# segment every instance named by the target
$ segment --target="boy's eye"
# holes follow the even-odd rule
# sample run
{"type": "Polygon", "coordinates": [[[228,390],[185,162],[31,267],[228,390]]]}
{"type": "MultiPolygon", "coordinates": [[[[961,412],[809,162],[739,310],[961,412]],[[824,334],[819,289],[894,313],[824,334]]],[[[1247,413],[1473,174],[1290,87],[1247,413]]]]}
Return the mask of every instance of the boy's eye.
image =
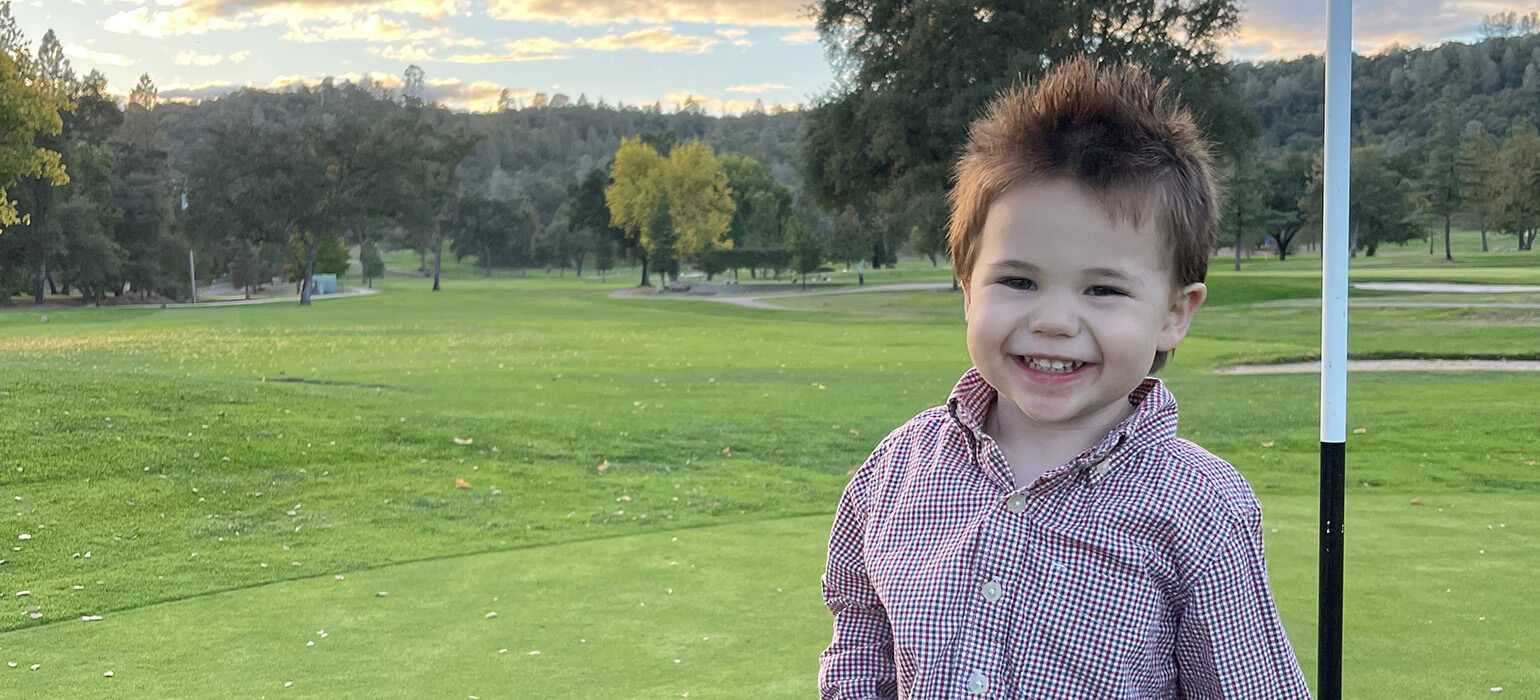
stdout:
{"type": "Polygon", "coordinates": [[[1031,280],[1024,278],[1013,277],[1001,279],[1001,283],[1013,289],[1024,290],[1029,288],[1034,284],[1031,280]]]}
{"type": "Polygon", "coordinates": [[[1117,295],[1125,295],[1126,293],[1122,290],[1114,287],[1102,286],[1092,286],[1089,291],[1094,295],[1100,296],[1117,295]]]}

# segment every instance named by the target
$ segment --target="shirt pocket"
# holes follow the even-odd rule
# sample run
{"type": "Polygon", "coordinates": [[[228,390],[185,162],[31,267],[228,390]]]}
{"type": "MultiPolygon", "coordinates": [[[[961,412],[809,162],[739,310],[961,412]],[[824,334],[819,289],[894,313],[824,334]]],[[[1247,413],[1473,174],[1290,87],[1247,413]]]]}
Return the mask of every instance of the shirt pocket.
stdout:
{"type": "Polygon", "coordinates": [[[1146,574],[1142,561],[1090,555],[1083,552],[1049,552],[1035,558],[1029,568],[1036,585],[1029,597],[1027,628],[1031,631],[1024,671],[1029,679],[1034,676],[1061,679],[1095,697],[1131,697],[1131,684],[1159,635],[1159,626],[1164,614],[1164,598],[1146,574]]]}

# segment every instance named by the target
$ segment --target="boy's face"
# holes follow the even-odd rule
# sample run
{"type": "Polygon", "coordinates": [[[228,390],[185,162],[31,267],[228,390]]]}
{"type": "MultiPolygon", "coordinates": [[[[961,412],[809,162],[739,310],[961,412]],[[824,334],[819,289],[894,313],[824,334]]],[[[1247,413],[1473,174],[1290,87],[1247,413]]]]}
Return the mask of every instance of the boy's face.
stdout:
{"type": "Polygon", "coordinates": [[[1172,350],[1185,335],[1193,313],[1206,297],[1206,286],[1199,282],[1176,291],[1165,265],[1165,243],[1151,215],[1143,216],[1138,230],[1127,221],[1111,222],[1105,208],[1073,182],[1054,180],[1018,186],[999,197],[988,210],[973,271],[964,288],[968,354],[985,380],[999,392],[1001,409],[1014,405],[1031,424],[1050,431],[1098,427],[1121,418],[1127,406],[1126,397],[1149,372],[1156,350],[1172,350]],[[1043,366],[1031,358],[1049,358],[1071,361],[1072,370],[1043,366]]]}

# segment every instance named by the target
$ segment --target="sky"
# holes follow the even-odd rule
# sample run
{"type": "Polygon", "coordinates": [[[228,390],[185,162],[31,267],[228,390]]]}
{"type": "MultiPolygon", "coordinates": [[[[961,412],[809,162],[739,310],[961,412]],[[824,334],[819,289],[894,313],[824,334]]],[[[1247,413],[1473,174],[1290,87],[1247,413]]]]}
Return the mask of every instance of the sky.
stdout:
{"type": "MultiPolygon", "coordinates": [[[[152,75],[162,99],[198,100],[250,86],[268,89],[315,83],[325,76],[357,80],[364,76],[394,86],[407,66],[417,64],[427,73],[428,97],[459,110],[485,111],[493,108],[502,89],[525,103],[537,93],[637,104],[661,102],[665,112],[692,97],[711,114],[742,113],[759,100],[768,108],[811,104],[829,85],[833,74],[801,0],[12,0],[11,11],[34,49],[46,30],[54,29],[79,74],[96,68],[109,78],[109,91],[124,95],[144,72],[152,75]]],[[[1498,10],[1533,11],[1532,0],[1359,0],[1354,7],[1354,51],[1373,54],[1396,42],[1409,47],[1478,39],[1480,18],[1498,10]]],[[[1243,60],[1280,59],[1324,51],[1326,0],[1241,0],[1242,20],[1238,34],[1221,42],[1225,57],[1243,60]]]]}

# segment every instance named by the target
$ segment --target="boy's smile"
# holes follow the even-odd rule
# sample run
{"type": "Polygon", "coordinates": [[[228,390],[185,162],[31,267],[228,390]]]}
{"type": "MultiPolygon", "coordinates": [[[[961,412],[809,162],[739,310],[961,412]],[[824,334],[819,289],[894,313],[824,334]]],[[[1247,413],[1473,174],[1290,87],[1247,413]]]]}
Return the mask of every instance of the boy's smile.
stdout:
{"type": "Polygon", "coordinates": [[[1174,290],[1164,235],[1157,229],[1152,207],[1135,228],[1129,220],[1112,221],[1106,208],[1077,183],[1058,179],[1019,186],[997,197],[987,213],[972,274],[964,288],[968,353],[982,376],[999,394],[997,423],[1014,439],[1058,441],[1072,437],[1092,443],[1131,412],[1126,398],[1150,370],[1157,350],[1172,350],[1184,336],[1193,313],[1207,295],[1202,282],[1174,290]]]}

